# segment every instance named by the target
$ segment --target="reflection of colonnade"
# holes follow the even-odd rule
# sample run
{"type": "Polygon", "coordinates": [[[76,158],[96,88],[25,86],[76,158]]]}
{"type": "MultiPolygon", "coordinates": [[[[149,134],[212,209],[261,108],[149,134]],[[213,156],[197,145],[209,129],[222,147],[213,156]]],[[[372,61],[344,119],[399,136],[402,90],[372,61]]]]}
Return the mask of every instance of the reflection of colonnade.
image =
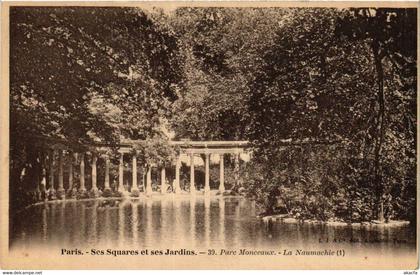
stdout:
{"type": "MultiPolygon", "coordinates": [[[[43,157],[44,167],[49,167],[49,172],[48,189],[55,199],[55,194],[62,194],[56,198],[63,198],[65,193],[64,178],[64,166],[68,165],[68,185],[66,189],[81,192],[87,191],[85,179],[87,155],[90,162],[90,170],[91,186],[89,191],[94,195],[98,193],[98,174],[97,165],[98,161],[102,159],[104,164],[104,174],[103,191],[107,190],[111,190],[110,179],[110,160],[112,156],[108,153],[86,152],[74,153],[65,146],[55,145],[48,154],[43,157]],[[75,164],[79,166],[79,184],[75,183],[74,168],[75,164]],[[58,175],[58,183],[55,183],[55,176],[58,175]],[[59,169],[57,175],[55,169],[59,169]]],[[[226,154],[234,154],[235,164],[234,170],[236,183],[239,183],[239,166],[241,155],[247,153],[246,148],[249,142],[243,141],[172,141],[171,145],[180,149],[173,164],[175,168],[175,178],[172,185],[173,193],[182,193],[180,182],[181,168],[182,159],[189,158],[190,168],[190,193],[194,195],[197,190],[195,182],[195,165],[197,156],[204,156],[205,179],[204,186],[204,193],[209,195],[210,189],[210,160],[212,156],[216,156],[219,161],[220,170],[218,191],[225,192],[225,186],[224,163],[226,154]]],[[[139,186],[137,180],[138,169],[137,160],[138,155],[133,153],[132,144],[122,144],[118,151],[119,156],[118,173],[118,185],[114,188],[121,192],[128,191],[124,186],[124,178],[125,156],[131,156],[131,165],[132,177],[131,186],[126,187],[132,191],[139,191],[139,186]]],[[[157,169],[160,173],[161,192],[166,194],[167,188],[166,169],[172,166],[167,163],[159,167],[149,165],[145,167],[145,186],[144,191],[147,195],[152,193],[152,169],[157,169]]],[[[47,175],[46,169],[44,168],[39,179],[38,190],[42,184],[46,189],[47,181],[46,179],[47,175]]]]}
{"type": "MultiPolygon", "coordinates": [[[[226,202],[224,198],[215,199],[208,197],[201,198],[193,197],[187,200],[182,199],[168,200],[149,200],[145,201],[131,200],[124,200],[109,207],[103,207],[99,201],[86,201],[77,203],[73,201],[65,201],[58,204],[45,204],[42,210],[42,221],[39,226],[39,240],[45,243],[53,241],[71,246],[84,244],[97,246],[97,248],[110,247],[120,248],[125,247],[167,247],[168,241],[176,247],[187,243],[189,248],[206,245],[207,246],[225,247],[226,242],[235,242],[234,238],[227,240],[226,236],[235,236],[235,230],[241,222],[237,217],[226,223],[225,206],[226,202]],[[54,226],[58,224],[58,229],[54,226]],[[69,218],[66,213],[70,214],[69,218]]],[[[30,226],[23,230],[32,230],[30,226]]]]}

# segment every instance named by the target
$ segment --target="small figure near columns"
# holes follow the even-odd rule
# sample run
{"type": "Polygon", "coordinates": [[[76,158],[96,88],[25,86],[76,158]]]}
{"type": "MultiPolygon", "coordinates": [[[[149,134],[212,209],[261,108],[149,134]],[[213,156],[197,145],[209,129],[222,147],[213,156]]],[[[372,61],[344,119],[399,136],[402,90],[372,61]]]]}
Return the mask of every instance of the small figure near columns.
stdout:
{"type": "Polygon", "coordinates": [[[211,154],[207,153],[205,155],[205,185],[204,190],[205,194],[209,194],[210,190],[210,175],[209,171],[210,159],[210,155],[211,154]]]}
{"type": "Polygon", "coordinates": [[[191,195],[195,195],[196,188],[195,187],[195,176],[194,157],[194,153],[191,153],[190,156],[190,191],[191,195]]]}
{"type": "Polygon", "coordinates": [[[220,157],[220,178],[219,191],[221,194],[225,191],[224,178],[224,155],[223,153],[219,155],[220,157]]]}

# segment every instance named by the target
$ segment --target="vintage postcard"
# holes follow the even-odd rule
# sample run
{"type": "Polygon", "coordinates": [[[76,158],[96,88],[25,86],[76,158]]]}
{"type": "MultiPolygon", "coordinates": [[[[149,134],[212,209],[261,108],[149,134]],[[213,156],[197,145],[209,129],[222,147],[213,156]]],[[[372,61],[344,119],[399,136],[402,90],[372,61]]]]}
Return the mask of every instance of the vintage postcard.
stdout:
{"type": "Polygon", "coordinates": [[[6,2],[1,5],[1,104],[0,269],[395,269],[412,270],[418,268],[417,102],[418,2],[175,2],[6,2]]]}

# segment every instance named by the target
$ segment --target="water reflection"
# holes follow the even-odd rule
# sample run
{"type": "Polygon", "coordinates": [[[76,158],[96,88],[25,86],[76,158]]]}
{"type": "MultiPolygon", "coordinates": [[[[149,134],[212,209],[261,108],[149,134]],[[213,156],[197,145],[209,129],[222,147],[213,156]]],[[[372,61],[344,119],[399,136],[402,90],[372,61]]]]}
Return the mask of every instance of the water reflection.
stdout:
{"type": "Polygon", "coordinates": [[[95,245],[97,242],[97,222],[98,202],[96,201],[94,202],[88,206],[87,229],[87,243],[90,245],[95,245]]]}
{"type": "Polygon", "coordinates": [[[42,230],[41,228],[42,234],[42,239],[43,241],[47,241],[48,236],[47,235],[48,230],[47,226],[48,222],[48,214],[47,209],[48,211],[48,205],[44,205],[46,206],[42,208],[42,230]]]}
{"type": "Polygon", "coordinates": [[[207,196],[204,201],[204,218],[203,216],[204,222],[204,246],[206,247],[210,247],[210,214],[211,216],[210,207],[210,200],[207,196]]]}
{"type": "Polygon", "coordinates": [[[225,247],[225,200],[219,200],[219,224],[220,228],[219,229],[220,243],[220,247],[225,247]]]}
{"type": "Polygon", "coordinates": [[[118,246],[120,247],[124,246],[124,233],[125,229],[124,227],[125,223],[124,214],[124,203],[121,203],[120,207],[118,209],[118,219],[119,217],[118,226],[119,224],[118,231],[119,234],[118,239],[118,246]]]}
{"type": "Polygon", "coordinates": [[[188,232],[191,237],[191,244],[194,248],[196,245],[196,241],[195,243],[196,237],[196,204],[197,204],[195,196],[190,200],[189,213],[190,211],[190,227],[188,232]]]}
{"type": "Polygon", "coordinates": [[[139,227],[138,220],[138,204],[137,202],[133,202],[131,205],[132,209],[132,229],[133,243],[137,243],[138,241],[138,225],[139,227]]]}
{"type": "Polygon", "coordinates": [[[182,198],[173,197],[169,199],[154,199],[126,201],[109,200],[89,201],[72,201],[40,205],[29,208],[14,221],[14,227],[10,240],[11,248],[23,248],[27,249],[43,247],[72,248],[119,248],[199,248],[203,249],[236,248],[276,249],[280,251],[285,248],[328,248],[337,243],[345,249],[349,249],[354,253],[369,253],[368,251],[384,254],[407,253],[415,253],[415,228],[406,227],[388,228],[377,226],[335,226],[312,224],[276,223],[267,226],[255,217],[255,204],[244,199],[236,198],[204,198],[200,197],[182,198]]]}

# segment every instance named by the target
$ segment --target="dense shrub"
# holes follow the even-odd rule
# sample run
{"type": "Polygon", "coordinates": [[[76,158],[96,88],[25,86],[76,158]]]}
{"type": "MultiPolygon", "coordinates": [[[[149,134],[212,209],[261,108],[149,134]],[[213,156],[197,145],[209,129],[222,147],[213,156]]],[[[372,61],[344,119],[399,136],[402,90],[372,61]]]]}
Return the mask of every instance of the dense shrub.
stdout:
{"type": "MultiPolygon", "coordinates": [[[[322,146],[286,147],[268,161],[258,162],[258,158],[252,161],[247,167],[248,171],[243,174],[247,196],[255,199],[264,214],[270,214],[282,210],[299,219],[336,220],[355,222],[370,221],[377,218],[379,209],[382,203],[385,220],[394,219],[414,220],[415,214],[415,200],[414,183],[408,181],[400,183],[385,182],[387,187],[382,196],[378,196],[377,187],[375,183],[372,171],[372,160],[367,158],[354,157],[354,150],[348,150],[342,146],[322,146]],[[412,193],[407,191],[411,187],[412,193]]],[[[384,173],[386,177],[397,176],[394,174],[388,175],[384,173]]]]}

